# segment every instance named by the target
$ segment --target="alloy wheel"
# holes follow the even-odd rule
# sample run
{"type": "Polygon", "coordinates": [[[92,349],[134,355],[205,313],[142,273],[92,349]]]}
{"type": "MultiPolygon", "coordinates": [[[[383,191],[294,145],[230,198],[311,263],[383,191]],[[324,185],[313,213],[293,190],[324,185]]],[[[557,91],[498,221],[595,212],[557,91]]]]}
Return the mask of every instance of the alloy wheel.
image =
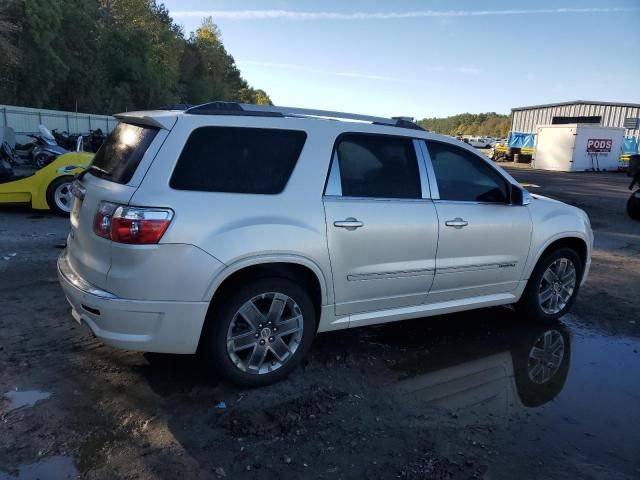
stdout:
{"type": "Polygon", "coordinates": [[[227,332],[227,352],[230,358],[237,368],[244,372],[254,374],[264,374],[272,372],[283,366],[294,354],[302,341],[303,329],[303,317],[301,309],[292,298],[282,293],[271,292],[256,296],[244,303],[234,315],[227,332]]]}
{"type": "Polygon", "coordinates": [[[556,330],[547,330],[536,341],[529,353],[528,362],[528,374],[531,381],[537,384],[543,384],[548,382],[558,371],[563,361],[565,353],[565,342],[561,333],[556,330]]]}
{"type": "Polygon", "coordinates": [[[558,258],[550,265],[544,273],[541,280],[538,291],[539,304],[542,310],[545,314],[552,315],[559,313],[569,302],[575,289],[577,276],[574,263],[569,258],[558,258]]]}
{"type": "Polygon", "coordinates": [[[54,191],[53,198],[56,205],[60,210],[66,213],[70,213],[73,198],[73,194],[70,182],[65,182],[57,186],[54,191]]]}

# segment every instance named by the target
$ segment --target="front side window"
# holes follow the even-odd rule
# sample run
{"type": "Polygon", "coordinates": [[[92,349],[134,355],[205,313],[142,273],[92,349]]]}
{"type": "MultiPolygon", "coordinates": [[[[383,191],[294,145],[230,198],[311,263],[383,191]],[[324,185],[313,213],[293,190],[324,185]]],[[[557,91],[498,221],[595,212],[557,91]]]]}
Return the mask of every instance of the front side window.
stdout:
{"type": "Polygon", "coordinates": [[[355,134],[347,134],[340,138],[336,150],[341,182],[342,196],[351,197],[390,198],[403,198],[414,199],[421,198],[421,185],[416,155],[412,139],[383,135],[355,134]]]}
{"type": "Polygon", "coordinates": [[[427,142],[429,153],[435,174],[441,200],[467,201],[501,203],[506,203],[509,199],[507,183],[501,175],[482,160],[473,154],[455,146],[437,142],[427,142]]]}
{"type": "Polygon", "coordinates": [[[180,156],[170,181],[170,185],[173,189],[215,192],[259,194],[280,194],[286,185],[299,157],[306,139],[306,133],[302,131],[256,128],[228,127],[212,127],[200,127],[191,133],[180,156]]]}

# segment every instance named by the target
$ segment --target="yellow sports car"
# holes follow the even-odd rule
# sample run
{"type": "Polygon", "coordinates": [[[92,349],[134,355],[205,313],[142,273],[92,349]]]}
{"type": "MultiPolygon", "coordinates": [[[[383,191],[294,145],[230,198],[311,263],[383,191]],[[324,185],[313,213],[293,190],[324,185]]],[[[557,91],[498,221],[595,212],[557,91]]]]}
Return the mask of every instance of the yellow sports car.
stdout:
{"type": "Polygon", "coordinates": [[[0,204],[30,204],[33,209],[44,210],[49,209],[60,215],[69,215],[71,207],[72,195],[71,186],[74,176],[86,168],[93,158],[94,153],[78,152],[70,152],[59,157],[48,165],[29,176],[12,179],[0,184],[0,204]]]}

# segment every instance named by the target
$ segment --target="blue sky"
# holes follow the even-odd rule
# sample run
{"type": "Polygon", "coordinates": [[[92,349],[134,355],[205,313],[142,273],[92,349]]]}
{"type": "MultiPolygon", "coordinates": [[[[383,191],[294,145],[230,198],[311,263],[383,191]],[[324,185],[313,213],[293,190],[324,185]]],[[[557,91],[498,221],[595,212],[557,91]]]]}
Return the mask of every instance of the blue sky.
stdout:
{"type": "Polygon", "coordinates": [[[490,111],[507,113],[515,106],[581,99],[640,103],[640,0],[539,1],[535,2],[497,1],[397,0],[393,2],[285,0],[164,0],[175,21],[182,24],[186,33],[195,30],[204,16],[211,15],[220,28],[226,48],[234,57],[243,75],[253,87],[266,89],[275,104],[337,110],[379,115],[406,115],[418,118],[490,111]]]}

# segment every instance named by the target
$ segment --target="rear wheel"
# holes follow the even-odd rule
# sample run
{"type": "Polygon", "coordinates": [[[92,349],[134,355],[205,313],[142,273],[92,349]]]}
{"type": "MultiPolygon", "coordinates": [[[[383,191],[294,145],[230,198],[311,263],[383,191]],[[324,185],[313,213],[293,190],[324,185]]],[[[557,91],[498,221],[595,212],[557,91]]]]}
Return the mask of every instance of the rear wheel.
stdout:
{"type": "Polygon", "coordinates": [[[71,186],[74,177],[70,176],[63,176],[55,179],[48,187],[46,197],[47,203],[50,209],[55,213],[59,215],[66,216],[70,214],[73,197],[71,186]]]}
{"type": "Polygon", "coordinates": [[[40,169],[44,168],[47,165],[52,162],[52,158],[50,155],[43,153],[38,153],[34,158],[34,163],[37,168],[40,169]]]}
{"type": "Polygon", "coordinates": [[[206,354],[212,366],[228,379],[237,384],[244,386],[257,386],[271,384],[284,378],[301,362],[309,350],[315,335],[315,309],[308,294],[296,284],[290,280],[282,278],[263,278],[244,286],[227,298],[213,314],[204,333],[204,345],[206,354]]]}
{"type": "Polygon", "coordinates": [[[530,278],[524,293],[517,306],[518,310],[532,320],[547,321],[558,319],[568,311],[575,300],[578,291],[584,268],[578,254],[572,249],[563,247],[549,253],[539,261],[530,278]]]}

